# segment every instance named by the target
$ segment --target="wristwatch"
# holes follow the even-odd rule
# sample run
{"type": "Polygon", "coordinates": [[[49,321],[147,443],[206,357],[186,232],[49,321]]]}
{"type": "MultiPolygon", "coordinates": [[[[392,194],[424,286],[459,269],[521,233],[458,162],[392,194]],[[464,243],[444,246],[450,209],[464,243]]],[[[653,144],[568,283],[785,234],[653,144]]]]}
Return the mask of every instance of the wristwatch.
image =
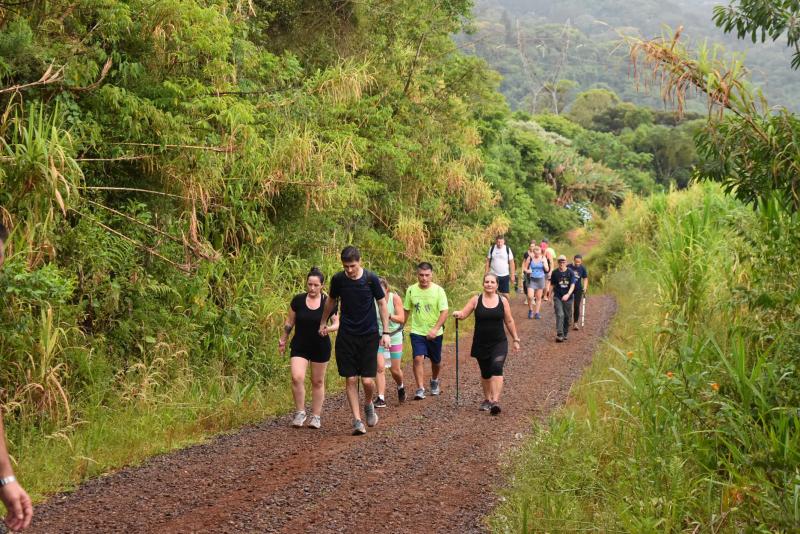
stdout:
{"type": "Polygon", "coordinates": [[[7,485],[17,481],[16,477],[12,475],[13,476],[3,477],[5,478],[0,478],[0,487],[3,487],[7,485]]]}

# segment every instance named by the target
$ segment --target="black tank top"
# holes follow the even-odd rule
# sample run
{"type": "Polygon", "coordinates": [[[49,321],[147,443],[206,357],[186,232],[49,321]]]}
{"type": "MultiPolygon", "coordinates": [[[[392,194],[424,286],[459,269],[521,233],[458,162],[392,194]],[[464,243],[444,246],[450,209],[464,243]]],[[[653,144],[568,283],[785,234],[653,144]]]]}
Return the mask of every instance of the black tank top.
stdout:
{"type": "Polygon", "coordinates": [[[475,326],[473,343],[480,345],[491,345],[502,341],[506,339],[504,327],[504,304],[501,296],[497,306],[493,308],[488,308],[483,305],[482,294],[479,295],[475,311],[475,326]]]}

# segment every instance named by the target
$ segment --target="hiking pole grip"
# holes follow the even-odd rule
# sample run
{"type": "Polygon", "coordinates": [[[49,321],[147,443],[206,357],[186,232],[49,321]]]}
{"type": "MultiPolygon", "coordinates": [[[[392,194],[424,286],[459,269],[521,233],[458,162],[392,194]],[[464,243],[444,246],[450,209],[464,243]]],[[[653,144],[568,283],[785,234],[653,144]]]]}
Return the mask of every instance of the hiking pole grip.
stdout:
{"type": "Polygon", "coordinates": [[[459,321],[457,317],[455,320],[455,347],[456,369],[456,405],[459,406],[459,321]]]}

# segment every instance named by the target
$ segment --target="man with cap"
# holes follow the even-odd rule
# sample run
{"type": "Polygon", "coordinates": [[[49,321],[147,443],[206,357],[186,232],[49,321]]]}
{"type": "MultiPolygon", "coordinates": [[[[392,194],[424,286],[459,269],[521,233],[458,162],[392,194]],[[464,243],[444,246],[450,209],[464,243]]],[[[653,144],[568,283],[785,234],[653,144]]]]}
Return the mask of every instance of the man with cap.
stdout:
{"type": "Polygon", "coordinates": [[[567,267],[567,259],[563,254],[557,257],[557,268],[553,270],[550,276],[550,282],[549,286],[553,297],[556,320],[556,342],[561,342],[566,341],[569,330],[575,288],[578,281],[574,272],[567,267]]]}

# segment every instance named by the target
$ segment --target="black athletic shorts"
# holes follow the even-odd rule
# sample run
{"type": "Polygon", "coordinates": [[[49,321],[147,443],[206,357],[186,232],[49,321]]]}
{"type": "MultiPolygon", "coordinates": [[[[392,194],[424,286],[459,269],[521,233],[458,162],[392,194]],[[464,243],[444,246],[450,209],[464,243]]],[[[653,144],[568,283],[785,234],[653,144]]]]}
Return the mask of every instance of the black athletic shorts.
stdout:
{"type": "Polygon", "coordinates": [[[339,374],[343,377],[353,377],[357,376],[374,378],[377,373],[377,350],[381,339],[378,333],[370,334],[363,336],[356,336],[340,331],[337,336],[335,346],[335,356],[339,374]]]}
{"type": "Polygon", "coordinates": [[[482,379],[489,379],[496,376],[503,376],[503,369],[506,358],[506,354],[499,354],[486,358],[477,359],[479,366],[482,379]]]}

